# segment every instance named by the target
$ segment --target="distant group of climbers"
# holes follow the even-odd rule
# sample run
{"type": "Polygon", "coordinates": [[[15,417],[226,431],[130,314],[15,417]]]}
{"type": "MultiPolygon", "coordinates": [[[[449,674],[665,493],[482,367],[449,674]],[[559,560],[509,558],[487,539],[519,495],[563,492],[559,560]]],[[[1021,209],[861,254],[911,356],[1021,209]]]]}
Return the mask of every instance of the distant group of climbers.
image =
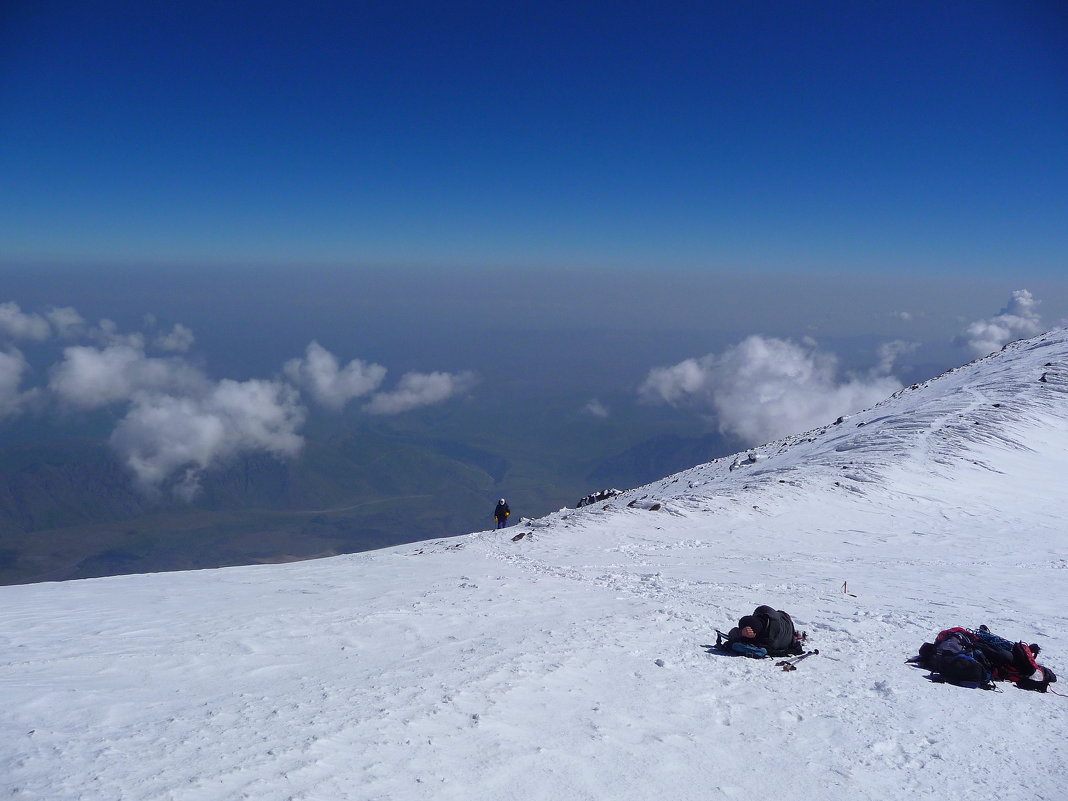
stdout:
{"type": "MultiPolygon", "coordinates": [[[[1037,663],[1036,659],[1041,649],[1037,644],[1014,643],[993,633],[983,624],[976,630],[955,627],[940,632],[933,643],[923,643],[918,654],[906,661],[929,670],[931,679],[967,687],[994,689],[992,681],[1010,681],[1020,688],[1044,693],[1057,678],[1052,670],[1037,663]]],[[[806,635],[797,633],[790,614],[763,604],[738,621],[738,625],[725,634],[718,632],[716,648],[726,652],[756,658],[804,655],[806,635]]]]}

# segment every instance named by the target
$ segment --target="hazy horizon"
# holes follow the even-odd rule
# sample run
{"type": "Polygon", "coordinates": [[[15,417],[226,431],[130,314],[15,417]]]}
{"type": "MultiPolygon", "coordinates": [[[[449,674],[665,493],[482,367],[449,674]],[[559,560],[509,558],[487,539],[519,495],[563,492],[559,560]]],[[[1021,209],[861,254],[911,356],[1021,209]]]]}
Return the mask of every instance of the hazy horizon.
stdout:
{"type": "MultiPolygon", "coordinates": [[[[435,400],[411,405],[405,412],[455,396],[499,395],[509,399],[526,392],[532,408],[556,399],[583,397],[602,403],[592,418],[607,417],[606,397],[638,404],[650,401],[646,385],[652,372],[688,361],[720,357],[749,339],[793,344],[797,350],[779,358],[834,361],[827,376],[833,386],[864,372],[918,381],[1021,337],[1068,320],[1068,282],[1043,282],[1020,288],[1007,280],[959,284],[944,278],[897,280],[867,276],[731,276],[660,272],[650,275],[580,275],[548,271],[520,274],[479,270],[387,272],[322,268],[288,271],[251,268],[159,270],[125,268],[1,268],[9,296],[1,299],[0,334],[10,351],[22,354],[27,367],[8,383],[8,394],[48,388],[70,405],[56,372],[72,346],[84,356],[107,358],[112,347],[130,347],[148,367],[195,370],[207,380],[285,380],[299,388],[305,380],[303,405],[339,410],[409,373],[470,377],[435,400]],[[331,360],[328,391],[319,376],[298,373],[290,360],[309,358],[313,347],[331,360]],[[993,344],[973,335],[978,347],[969,345],[968,327],[1008,319],[994,334],[993,344]],[[52,331],[45,319],[63,308],[77,323],[52,331]],[[382,373],[373,378],[358,372],[345,376],[345,367],[382,373]],[[1019,293],[1027,294],[1024,306],[1010,308],[1019,293]],[[187,341],[163,340],[179,331],[187,341]],[[338,389],[345,380],[358,382],[348,389],[338,389]]],[[[127,394],[103,399],[101,406],[133,396],[139,387],[131,385],[127,394]]],[[[696,420],[693,407],[677,411],[696,420]]]]}

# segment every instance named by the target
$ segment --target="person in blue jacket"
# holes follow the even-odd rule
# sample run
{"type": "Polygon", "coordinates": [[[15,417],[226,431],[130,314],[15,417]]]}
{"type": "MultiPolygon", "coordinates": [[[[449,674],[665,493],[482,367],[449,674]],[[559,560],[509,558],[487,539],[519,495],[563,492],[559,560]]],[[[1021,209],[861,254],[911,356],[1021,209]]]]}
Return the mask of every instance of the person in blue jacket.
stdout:
{"type": "Polygon", "coordinates": [[[508,523],[508,518],[510,514],[510,509],[504,498],[499,499],[494,514],[496,522],[496,528],[499,529],[506,527],[508,523]]]}

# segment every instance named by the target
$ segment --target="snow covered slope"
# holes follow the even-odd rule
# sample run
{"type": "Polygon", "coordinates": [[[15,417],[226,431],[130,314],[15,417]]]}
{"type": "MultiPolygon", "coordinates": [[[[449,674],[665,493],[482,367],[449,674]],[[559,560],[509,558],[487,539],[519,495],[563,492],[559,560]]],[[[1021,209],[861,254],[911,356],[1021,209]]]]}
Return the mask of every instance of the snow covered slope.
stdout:
{"type": "Polygon", "coordinates": [[[931,683],[903,661],[942,627],[985,624],[1006,637],[1042,644],[1041,660],[1067,678],[1054,688],[1068,693],[1068,330],[1019,342],[839,423],[687,471],[601,503],[497,531],[314,562],[0,587],[0,796],[22,799],[326,800],[345,799],[713,799],[717,798],[880,799],[933,796],[1000,801],[1065,798],[1068,698],[1020,691],[1007,684],[998,694],[931,683]],[[763,602],[790,611],[820,652],[789,674],[763,662],[708,654],[715,633],[763,602]]]}

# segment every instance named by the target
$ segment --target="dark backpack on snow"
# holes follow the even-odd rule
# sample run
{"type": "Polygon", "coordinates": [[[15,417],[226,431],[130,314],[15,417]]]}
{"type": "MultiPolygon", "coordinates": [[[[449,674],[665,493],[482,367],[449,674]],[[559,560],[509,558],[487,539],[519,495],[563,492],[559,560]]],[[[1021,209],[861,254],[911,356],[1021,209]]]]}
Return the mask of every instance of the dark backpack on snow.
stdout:
{"type": "Polygon", "coordinates": [[[934,679],[964,687],[991,689],[992,670],[988,660],[969,635],[962,631],[953,631],[934,644],[926,643],[920,648],[921,664],[932,672],[934,679]]]}

